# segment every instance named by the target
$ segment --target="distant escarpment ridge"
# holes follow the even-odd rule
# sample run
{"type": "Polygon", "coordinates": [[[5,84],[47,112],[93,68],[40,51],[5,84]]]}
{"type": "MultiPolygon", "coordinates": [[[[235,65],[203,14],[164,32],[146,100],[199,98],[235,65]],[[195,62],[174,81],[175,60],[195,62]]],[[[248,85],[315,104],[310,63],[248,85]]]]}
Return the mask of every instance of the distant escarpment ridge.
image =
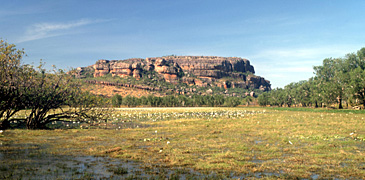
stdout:
{"type": "Polygon", "coordinates": [[[235,57],[200,56],[164,56],[162,57],[150,57],[145,59],[137,58],[122,60],[99,60],[94,64],[90,66],[77,68],[77,76],[81,78],[85,77],[86,71],[91,76],[95,78],[107,76],[118,77],[122,79],[134,77],[136,81],[143,79],[150,79],[151,82],[158,81],[163,81],[174,84],[185,84],[190,86],[203,87],[221,87],[226,89],[231,88],[239,88],[251,90],[255,89],[259,89],[263,91],[267,91],[271,90],[271,86],[270,81],[266,80],[262,77],[255,75],[255,71],[249,60],[243,58],[235,57]]]}

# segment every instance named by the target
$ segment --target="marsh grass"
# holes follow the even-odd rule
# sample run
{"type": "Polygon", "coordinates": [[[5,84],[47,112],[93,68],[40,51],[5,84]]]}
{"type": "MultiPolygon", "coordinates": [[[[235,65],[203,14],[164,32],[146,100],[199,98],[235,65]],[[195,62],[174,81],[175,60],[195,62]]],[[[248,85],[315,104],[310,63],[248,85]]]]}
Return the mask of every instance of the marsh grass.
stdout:
{"type": "MultiPolygon", "coordinates": [[[[108,172],[125,177],[134,178],[140,176],[141,172],[153,174],[163,179],[167,177],[171,179],[187,178],[197,176],[215,178],[279,178],[326,179],[330,178],[351,179],[357,179],[365,177],[365,135],[364,114],[327,111],[314,112],[310,111],[291,111],[268,108],[150,108],[143,109],[136,108],[132,109],[117,109],[111,117],[109,129],[32,130],[32,131],[19,129],[6,131],[0,138],[0,154],[8,153],[12,151],[22,157],[25,150],[30,150],[36,153],[28,153],[24,160],[31,160],[45,154],[49,156],[75,156],[106,157],[139,162],[140,171],[135,172],[123,167],[116,166],[110,167],[108,172]]],[[[0,171],[7,172],[15,166],[27,166],[26,162],[19,163],[19,159],[9,160],[5,163],[4,158],[0,155],[2,165],[0,171]]],[[[61,174],[60,170],[71,171],[66,164],[64,169],[61,164],[56,170],[61,174]]],[[[80,172],[83,176],[96,175],[89,172],[80,172]]],[[[96,164],[88,164],[91,168],[96,164]]]]}

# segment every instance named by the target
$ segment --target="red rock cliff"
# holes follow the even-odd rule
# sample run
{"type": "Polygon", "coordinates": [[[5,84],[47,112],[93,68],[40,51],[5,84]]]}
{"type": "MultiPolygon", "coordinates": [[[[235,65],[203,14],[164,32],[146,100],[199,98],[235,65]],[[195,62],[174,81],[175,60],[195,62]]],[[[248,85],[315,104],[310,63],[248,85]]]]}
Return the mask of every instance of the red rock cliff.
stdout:
{"type": "Polygon", "coordinates": [[[241,58],[235,57],[200,56],[165,56],[163,57],[157,57],[142,59],[112,60],[99,60],[92,66],[94,70],[94,77],[103,76],[110,73],[114,76],[126,77],[127,76],[132,76],[137,79],[141,78],[146,72],[153,71],[157,73],[168,82],[175,83],[179,81],[190,85],[205,86],[218,86],[228,88],[260,89],[266,91],[271,89],[270,82],[259,76],[254,75],[255,71],[249,60],[241,58]]]}

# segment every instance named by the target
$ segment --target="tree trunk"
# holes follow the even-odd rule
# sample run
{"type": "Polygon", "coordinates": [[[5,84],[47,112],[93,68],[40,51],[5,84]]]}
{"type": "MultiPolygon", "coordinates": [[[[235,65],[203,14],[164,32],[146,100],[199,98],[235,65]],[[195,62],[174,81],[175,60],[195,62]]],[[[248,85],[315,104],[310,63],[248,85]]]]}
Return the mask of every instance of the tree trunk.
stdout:
{"type": "Polygon", "coordinates": [[[29,118],[27,118],[26,125],[27,129],[38,129],[35,127],[37,127],[36,123],[33,119],[29,118]]]}
{"type": "Polygon", "coordinates": [[[342,102],[342,98],[340,96],[338,102],[339,100],[339,109],[343,109],[342,102]]]}
{"type": "Polygon", "coordinates": [[[362,99],[362,103],[364,110],[365,108],[365,89],[363,89],[361,94],[360,95],[361,100],[360,98],[361,101],[362,99]]]}
{"type": "Polygon", "coordinates": [[[27,124],[26,122],[27,129],[33,129],[31,130],[40,129],[50,129],[47,127],[46,126],[47,123],[43,122],[41,122],[41,120],[36,119],[28,120],[27,118],[27,124]]]}
{"type": "Polygon", "coordinates": [[[28,129],[34,129],[32,130],[37,129],[41,129],[41,125],[39,120],[37,119],[39,118],[33,117],[35,118],[28,117],[26,121],[27,130],[28,129]]]}

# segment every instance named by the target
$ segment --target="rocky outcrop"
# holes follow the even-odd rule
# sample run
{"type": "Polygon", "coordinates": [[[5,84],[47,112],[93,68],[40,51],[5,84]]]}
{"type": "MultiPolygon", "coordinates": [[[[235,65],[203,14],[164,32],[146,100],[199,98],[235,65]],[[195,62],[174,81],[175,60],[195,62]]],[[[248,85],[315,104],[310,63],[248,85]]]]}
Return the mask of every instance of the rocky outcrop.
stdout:
{"type": "Polygon", "coordinates": [[[249,75],[248,74],[246,83],[249,88],[255,89],[259,89],[265,91],[271,90],[271,88],[270,81],[266,80],[263,78],[259,76],[249,75]]]}
{"type": "Polygon", "coordinates": [[[228,57],[206,56],[167,56],[165,58],[174,62],[178,63],[184,72],[190,72],[198,76],[218,78],[218,79],[228,75],[230,73],[234,72],[251,73],[255,73],[253,66],[251,66],[249,61],[246,59],[235,57],[228,57]]]}
{"type": "Polygon", "coordinates": [[[103,76],[107,74],[109,74],[110,70],[110,66],[109,62],[111,61],[105,60],[99,60],[93,65],[94,71],[95,69],[94,73],[94,77],[98,77],[103,76]]]}
{"type": "Polygon", "coordinates": [[[129,59],[124,61],[111,60],[113,61],[105,60],[98,60],[93,66],[94,70],[94,77],[98,77],[103,76],[110,73],[113,76],[117,76],[121,77],[132,76],[136,78],[137,79],[141,77],[141,72],[142,68],[141,66],[143,59],[129,59]]]}
{"type": "Polygon", "coordinates": [[[165,80],[169,82],[176,83],[178,79],[179,79],[181,75],[178,73],[182,72],[182,71],[179,65],[176,63],[169,61],[168,61],[164,58],[146,58],[146,62],[150,62],[148,66],[155,70],[158,74],[162,75],[165,80]]]}
{"type": "Polygon", "coordinates": [[[141,78],[143,73],[151,71],[155,71],[164,78],[168,82],[176,83],[179,78],[179,73],[182,71],[178,64],[173,62],[167,61],[163,58],[147,58],[146,60],[142,59],[138,59],[116,60],[98,60],[93,66],[94,70],[94,77],[98,77],[103,76],[110,73],[112,76],[127,77],[133,77],[137,79],[141,78]]]}
{"type": "Polygon", "coordinates": [[[254,75],[255,71],[249,60],[241,58],[235,57],[200,56],[165,56],[163,57],[155,57],[143,59],[136,58],[124,60],[99,60],[92,66],[94,70],[94,77],[98,77],[110,74],[113,76],[126,77],[133,77],[137,79],[144,77],[151,77],[147,74],[155,73],[162,79],[168,82],[175,83],[185,83],[189,85],[204,86],[217,86],[226,88],[262,89],[260,90],[267,91],[271,89],[270,82],[259,76],[254,75]]]}

